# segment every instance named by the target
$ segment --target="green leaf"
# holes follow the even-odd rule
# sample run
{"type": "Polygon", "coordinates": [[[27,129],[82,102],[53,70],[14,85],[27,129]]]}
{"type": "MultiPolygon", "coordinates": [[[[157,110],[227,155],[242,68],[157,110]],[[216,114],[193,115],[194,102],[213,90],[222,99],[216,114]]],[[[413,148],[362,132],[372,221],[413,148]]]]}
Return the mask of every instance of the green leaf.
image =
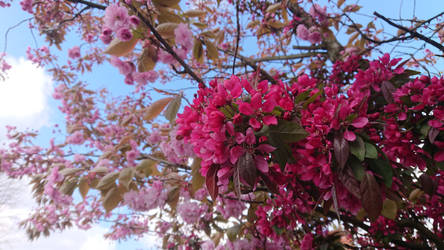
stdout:
{"type": "Polygon", "coordinates": [[[365,142],[365,157],[368,158],[373,159],[377,159],[378,157],[378,153],[376,147],[372,144],[365,142]]]}
{"type": "Polygon", "coordinates": [[[374,160],[370,160],[369,163],[370,168],[376,173],[382,176],[384,184],[388,187],[391,187],[392,183],[393,174],[393,170],[391,165],[388,160],[384,157],[385,158],[379,158],[374,160]]]}
{"type": "Polygon", "coordinates": [[[366,154],[366,151],[365,144],[363,140],[360,136],[357,136],[355,141],[351,142],[350,143],[350,152],[355,156],[361,161],[365,161],[364,160],[366,154]]]}
{"type": "Polygon", "coordinates": [[[357,158],[351,157],[350,160],[350,166],[352,170],[354,176],[357,180],[362,181],[364,177],[365,173],[365,169],[361,162],[356,159],[357,158]]]}
{"type": "Polygon", "coordinates": [[[322,83],[319,87],[319,91],[308,99],[304,104],[303,107],[306,108],[307,108],[308,105],[316,100],[323,92],[323,85],[322,83]]]}
{"type": "Polygon", "coordinates": [[[299,124],[294,122],[283,120],[279,120],[278,125],[274,126],[270,126],[270,128],[268,132],[270,136],[274,138],[282,141],[286,143],[292,143],[297,142],[305,138],[308,134],[299,124]]]}
{"type": "Polygon", "coordinates": [[[298,94],[294,99],[294,103],[297,104],[303,101],[308,97],[311,92],[311,90],[307,90],[303,92],[298,94]]]}
{"type": "Polygon", "coordinates": [[[397,213],[397,205],[395,201],[389,199],[385,199],[383,204],[383,208],[382,209],[381,214],[385,217],[392,220],[395,220],[397,213]]]}

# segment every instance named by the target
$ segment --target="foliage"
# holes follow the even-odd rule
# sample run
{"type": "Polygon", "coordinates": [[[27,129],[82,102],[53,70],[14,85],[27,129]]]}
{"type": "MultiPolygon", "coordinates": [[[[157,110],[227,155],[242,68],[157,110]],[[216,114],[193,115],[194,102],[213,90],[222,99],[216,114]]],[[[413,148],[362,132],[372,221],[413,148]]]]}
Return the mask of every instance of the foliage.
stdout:
{"type": "MultiPolygon", "coordinates": [[[[380,51],[392,46],[396,51],[405,53],[395,42],[419,44],[442,54],[444,48],[436,39],[444,39],[443,23],[438,22],[443,13],[426,20],[409,19],[410,27],[401,26],[396,21],[374,13],[379,21],[399,29],[397,34],[385,39],[375,19],[365,23],[354,15],[362,7],[342,0],[327,2],[328,8],[312,1],[194,1],[166,0],[86,1],[82,0],[46,1],[21,0],[21,7],[32,15],[31,26],[47,39],[48,47],[27,50],[28,58],[51,72],[57,84],[53,97],[60,101],[60,109],[65,115],[66,135],[50,141],[49,148],[33,144],[34,133],[9,128],[9,144],[7,149],[0,149],[0,168],[12,178],[32,177],[34,196],[40,205],[23,225],[32,239],[71,226],[87,229],[96,222],[107,221],[111,226],[107,237],[118,240],[154,232],[163,238],[163,248],[210,249],[308,249],[381,248],[414,249],[444,248],[444,78],[427,71],[437,59],[430,49],[422,59],[413,52],[403,61],[380,51]],[[130,94],[115,99],[107,90],[97,90],[77,77],[108,62],[124,76],[124,84],[135,86],[130,94]],[[199,88],[191,102],[181,90],[168,91],[153,87],[153,82],[171,82],[179,78],[199,88]],[[65,64],[54,56],[54,49],[63,50],[69,36],[79,36],[87,44],[68,49],[69,61],[65,64]],[[166,96],[151,102],[153,92],[166,96]]],[[[10,67],[2,60],[2,72],[10,67]]],[[[8,3],[0,1],[0,7],[7,7],[8,3]]]]}

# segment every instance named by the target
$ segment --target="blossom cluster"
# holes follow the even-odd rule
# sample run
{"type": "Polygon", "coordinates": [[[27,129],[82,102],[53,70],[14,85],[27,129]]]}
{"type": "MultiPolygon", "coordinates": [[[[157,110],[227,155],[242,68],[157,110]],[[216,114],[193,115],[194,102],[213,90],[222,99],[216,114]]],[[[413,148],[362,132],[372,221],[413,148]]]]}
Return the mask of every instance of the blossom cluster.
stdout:
{"type": "Polygon", "coordinates": [[[102,29],[102,33],[100,37],[103,42],[107,44],[111,42],[112,38],[112,34],[115,33],[117,38],[122,41],[128,41],[132,39],[133,35],[131,29],[135,28],[139,25],[140,21],[138,17],[129,15],[127,8],[123,7],[118,4],[111,4],[106,8],[105,12],[104,21],[104,25],[102,29]]]}

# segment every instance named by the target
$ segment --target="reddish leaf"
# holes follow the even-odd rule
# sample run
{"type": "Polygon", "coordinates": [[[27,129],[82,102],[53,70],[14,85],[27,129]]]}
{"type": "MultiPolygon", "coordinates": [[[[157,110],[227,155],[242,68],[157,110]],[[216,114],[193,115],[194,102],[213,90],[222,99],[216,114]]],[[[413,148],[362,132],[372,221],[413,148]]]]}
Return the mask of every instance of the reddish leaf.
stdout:
{"type": "Polygon", "coordinates": [[[343,169],[348,159],[349,153],[349,145],[347,141],[343,136],[344,135],[336,134],[334,138],[333,146],[334,150],[335,157],[337,161],[339,166],[339,170],[343,169]]]}
{"type": "Polygon", "coordinates": [[[338,178],[344,186],[350,193],[356,197],[356,198],[361,199],[360,188],[359,182],[353,177],[353,173],[351,168],[347,168],[347,171],[343,171],[338,173],[338,178]]]}
{"type": "Polygon", "coordinates": [[[360,186],[361,200],[362,205],[371,220],[376,220],[379,216],[382,210],[383,206],[383,202],[379,185],[372,173],[367,172],[364,177],[363,181],[362,181],[360,186]]]}
{"type": "Polygon", "coordinates": [[[260,172],[258,172],[261,178],[264,182],[268,188],[270,192],[274,193],[278,193],[279,191],[276,183],[273,182],[268,176],[263,173],[259,171],[260,172]]]}
{"type": "Polygon", "coordinates": [[[388,81],[383,81],[381,85],[381,90],[385,100],[390,104],[393,103],[393,91],[394,93],[396,89],[392,83],[388,81]]]}
{"type": "Polygon", "coordinates": [[[206,175],[206,185],[209,193],[213,200],[215,200],[218,195],[218,188],[217,183],[218,179],[217,175],[218,167],[214,166],[211,166],[208,170],[207,174],[206,175]]]}
{"type": "Polygon", "coordinates": [[[422,187],[422,190],[426,193],[430,195],[433,195],[435,192],[437,187],[437,183],[428,175],[426,174],[422,174],[419,179],[422,187]]]}
{"type": "Polygon", "coordinates": [[[436,138],[439,134],[440,130],[436,128],[432,127],[429,129],[428,136],[429,140],[432,144],[434,143],[436,138]]]}
{"type": "Polygon", "coordinates": [[[359,117],[355,119],[351,125],[357,128],[362,128],[366,126],[368,122],[368,118],[364,117],[359,117]]]}
{"type": "Polygon", "coordinates": [[[257,171],[255,161],[251,153],[247,153],[242,156],[239,159],[236,164],[236,167],[239,171],[239,177],[243,180],[250,186],[253,187],[256,182],[257,175],[257,171]]]}

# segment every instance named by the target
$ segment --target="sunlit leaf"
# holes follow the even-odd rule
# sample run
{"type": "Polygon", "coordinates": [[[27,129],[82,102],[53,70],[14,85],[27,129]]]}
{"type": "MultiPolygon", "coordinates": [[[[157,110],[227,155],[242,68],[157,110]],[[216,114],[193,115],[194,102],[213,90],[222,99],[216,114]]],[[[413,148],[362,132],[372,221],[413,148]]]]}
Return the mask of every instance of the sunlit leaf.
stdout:
{"type": "Polygon", "coordinates": [[[150,105],[150,106],[145,109],[144,116],[144,120],[146,121],[150,121],[159,115],[168,104],[168,103],[174,99],[175,98],[169,97],[158,100],[150,105]]]}
{"type": "Polygon", "coordinates": [[[181,95],[177,95],[172,101],[170,101],[164,113],[165,118],[170,121],[170,123],[174,124],[176,117],[181,105],[182,97],[181,95]]]}
{"type": "Polygon", "coordinates": [[[125,56],[132,52],[136,45],[139,39],[134,36],[133,36],[131,40],[127,41],[121,41],[117,38],[114,38],[105,50],[104,53],[115,56],[119,57],[121,56],[125,56]]]}

